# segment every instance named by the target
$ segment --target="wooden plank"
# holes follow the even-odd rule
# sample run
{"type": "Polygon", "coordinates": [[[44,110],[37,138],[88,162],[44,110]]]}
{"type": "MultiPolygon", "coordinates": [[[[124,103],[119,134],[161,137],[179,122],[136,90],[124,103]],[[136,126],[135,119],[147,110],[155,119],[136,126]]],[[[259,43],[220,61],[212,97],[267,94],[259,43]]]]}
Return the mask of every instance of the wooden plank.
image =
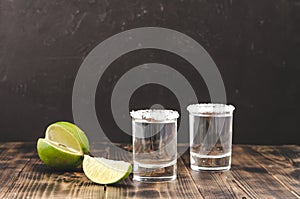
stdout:
{"type": "MultiPolygon", "coordinates": [[[[107,186],[106,192],[108,198],[128,198],[126,197],[135,198],[196,198],[200,199],[203,198],[199,192],[190,175],[182,160],[178,158],[177,166],[178,171],[177,172],[178,176],[176,181],[163,183],[145,183],[137,182],[132,180],[132,174],[130,177],[114,186],[107,186]]],[[[110,148],[109,154],[109,158],[119,160],[126,160],[132,162],[132,158],[123,150],[115,150],[114,148],[110,148]]],[[[130,150],[130,147],[124,147],[128,150],[130,150]]]]}
{"type": "MultiPolygon", "coordinates": [[[[15,142],[13,143],[0,143],[0,198],[109,198],[179,198],[299,198],[300,184],[300,146],[264,146],[234,145],[233,150],[232,170],[227,172],[197,172],[189,170],[189,154],[185,153],[182,157],[178,159],[178,177],[176,181],[167,183],[141,183],[133,181],[131,176],[123,181],[107,187],[95,184],[87,179],[80,168],[72,172],[60,172],[54,171],[42,163],[37,156],[35,143],[25,143],[15,142]]],[[[98,156],[108,157],[112,159],[132,161],[132,158],[122,150],[117,151],[106,144],[101,143],[93,147],[93,152],[98,156]]],[[[130,146],[125,149],[132,150],[130,146]]]]}
{"type": "Polygon", "coordinates": [[[103,195],[104,191],[100,189],[88,180],[80,170],[72,172],[59,172],[52,170],[35,158],[35,159],[28,164],[24,169],[18,179],[13,184],[10,188],[9,192],[5,196],[5,198],[77,198],[80,196],[87,196],[87,198],[92,198],[92,196],[99,197],[103,195]]]}
{"type": "Polygon", "coordinates": [[[182,158],[192,177],[200,192],[203,196],[203,197],[208,199],[231,198],[251,198],[251,195],[244,191],[240,186],[235,183],[235,179],[233,176],[230,171],[222,172],[201,172],[193,171],[190,167],[190,157],[188,151],[182,156],[182,158]]]}
{"type": "MultiPolygon", "coordinates": [[[[256,158],[250,149],[250,146],[235,146],[233,151],[233,155],[232,168],[231,172],[234,178],[234,182],[238,184],[245,192],[253,198],[295,198],[295,195],[293,194],[280,183],[271,175],[268,172],[262,164],[258,164],[256,158]]],[[[279,159],[283,157],[278,156],[279,159]]]]}
{"type": "Polygon", "coordinates": [[[34,154],[34,152],[32,148],[33,144],[31,143],[11,142],[7,142],[9,143],[1,143],[0,146],[0,198],[4,198],[4,195],[8,192],[11,185],[12,184],[16,181],[23,170],[30,161],[34,154]]]}
{"type": "Polygon", "coordinates": [[[246,149],[250,150],[254,160],[270,174],[276,180],[292,193],[295,197],[300,198],[300,146],[295,146],[288,145],[290,146],[252,146],[246,149]]]}
{"type": "MultiPolygon", "coordinates": [[[[81,168],[79,168],[71,172],[59,172],[52,169],[42,163],[39,159],[36,152],[35,152],[33,157],[25,166],[15,179],[13,183],[7,185],[8,189],[5,194],[0,198],[104,198],[104,186],[98,185],[93,183],[86,178],[81,168]]],[[[97,155],[102,153],[104,157],[106,152],[104,148],[103,150],[97,151],[97,155]]],[[[35,145],[31,145],[31,150],[35,151],[35,145]]]]}

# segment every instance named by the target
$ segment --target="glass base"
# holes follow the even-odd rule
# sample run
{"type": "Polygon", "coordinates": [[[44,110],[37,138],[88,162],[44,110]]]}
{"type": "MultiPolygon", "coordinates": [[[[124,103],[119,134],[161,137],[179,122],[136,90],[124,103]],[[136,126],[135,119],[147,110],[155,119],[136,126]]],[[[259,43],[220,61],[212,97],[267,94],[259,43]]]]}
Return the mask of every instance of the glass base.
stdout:
{"type": "Polygon", "coordinates": [[[177,169],[176,162],[175,164],[168,166],[164,167],[150,168],[146,167],[142,167],[138,164],[134,164],[134,169],[133,180],[135,180],[141,182],[147,182],[151,183],[162,182],[166,182],[175,180],[177,176],[177,169]]]}
{"type": "Polygon", "coordinates": [[[225,171],[230,169],[231,165],[231,153],[224,154],[220,155],[201,155],[191,152],[190,158],[192,171],[193,170],[198,171],[225,171]]]}
{"type": "Polygon", "coordinates": [[[153,183],[162,182],[166,182],[176,180],[176,175],[172,176],[164,177],[143,177],[134,175],[133,180],[141,182],[153,183]]]}
{"type": "Polygon", "coordinates": [[[191,165],[191,169],[195,171],[226,171],[230,170],[230,166],[222,167],[198,167],[200,166],[191,165]]]}

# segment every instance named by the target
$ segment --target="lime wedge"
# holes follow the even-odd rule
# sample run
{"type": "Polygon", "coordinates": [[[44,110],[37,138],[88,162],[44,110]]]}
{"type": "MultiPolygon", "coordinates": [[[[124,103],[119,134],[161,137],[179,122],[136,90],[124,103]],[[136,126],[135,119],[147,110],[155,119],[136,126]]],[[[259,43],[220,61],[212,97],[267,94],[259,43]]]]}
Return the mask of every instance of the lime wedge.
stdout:
{"type": "Polygon", "coordinates": [[[51,141],[46,139],[40,138],[37,143],[37,146],[38,154],[41,160],[47,165],[53,168],[61,170],[66,170],[75,168],[81,164],[83,159],[83,154],[81,150],[80,145],[71,141],[70,143],[64,142],[64,144],[63,144],[56,142],[51,141]]]}
{"type": "Polygon", "coordinates": [[[110,184],[118,182],[128,177],[128,176],[131,172],[132,168],[131,164],[123,161],[118,161],[110,160],[103,158],[95,158],[91,157],[88,155],[84,155],[83,166],[83,170],[86,176],[92,181],[99,184],[110,184]]]}
{"type": "Polygon", "coordinates": [[[75,124],[68,122],[62,121],[60,122],[56,122],[55,124],[64,128],[67,130],[76,138],[80,145],[82,150],[85,154],[88,154],[90,150],[89,143],[88,139],[84,132],[77,126],[75,124]]]}
{"type": "Polygon", "coordinates": [[[80,146],[83,153],[89,153],[89,143],[88,139],[82,130],[75,125],[71,123],[67,122],[57,122],[47,127],[45,138],[50,140],[56,142],[63,144],[66,142],[70,143],[71,141],[74,142],[78,142],[80,146]]]}

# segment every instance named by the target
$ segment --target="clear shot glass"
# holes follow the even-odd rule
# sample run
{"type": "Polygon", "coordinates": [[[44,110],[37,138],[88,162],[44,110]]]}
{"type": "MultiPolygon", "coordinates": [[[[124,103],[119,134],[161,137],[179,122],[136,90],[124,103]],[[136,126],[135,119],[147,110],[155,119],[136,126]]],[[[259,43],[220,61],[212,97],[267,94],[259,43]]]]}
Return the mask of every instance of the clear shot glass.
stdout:
{"type": "Polygon", "coordinates": [[[167,110],[160,110],[151,109],[147,110],[130,111],[130,114],[132,118],[133,156],[133,179],[138,181],[147,182],[161,182],[175,180],[177,173],[177,119],[179,115],[177,111],[167,110]]]}
{"type": "Polygon", "coordinates": [[[190,160],[191,168],[197,171],[214,170],[216,171],[229,170],[231,166],[232,140],[232,134],[233,112],[235,108],[231,105],[219,104],[195,104],[187,106],[187,110],[189,111],[189,120],[190,142],[190,160]]]}

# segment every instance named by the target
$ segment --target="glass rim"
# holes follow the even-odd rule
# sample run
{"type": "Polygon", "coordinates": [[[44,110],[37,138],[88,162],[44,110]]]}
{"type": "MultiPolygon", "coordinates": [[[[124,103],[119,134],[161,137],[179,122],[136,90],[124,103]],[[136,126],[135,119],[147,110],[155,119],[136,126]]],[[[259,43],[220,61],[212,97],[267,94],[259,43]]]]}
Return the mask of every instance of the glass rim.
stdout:
{"type": "Polygon", "coordinates": [[[231,114],[235,109],[235,107],[234,106],[229,104],[213,103],[201,103],[197,104],[192,104],[187,107],[187,110],[192,114],[208,114],[206,115],[215,114],[231,114]]]}
{"type": "Polygon", "coordinates": [[[177,119],[179,117],[179,113],[177,111],[168,109],[144,109],[140,110],[132,110],[130,113],[130,117],[131,115],[132,119],[142,120],[155,121],[168,121],[177,119]]]}

